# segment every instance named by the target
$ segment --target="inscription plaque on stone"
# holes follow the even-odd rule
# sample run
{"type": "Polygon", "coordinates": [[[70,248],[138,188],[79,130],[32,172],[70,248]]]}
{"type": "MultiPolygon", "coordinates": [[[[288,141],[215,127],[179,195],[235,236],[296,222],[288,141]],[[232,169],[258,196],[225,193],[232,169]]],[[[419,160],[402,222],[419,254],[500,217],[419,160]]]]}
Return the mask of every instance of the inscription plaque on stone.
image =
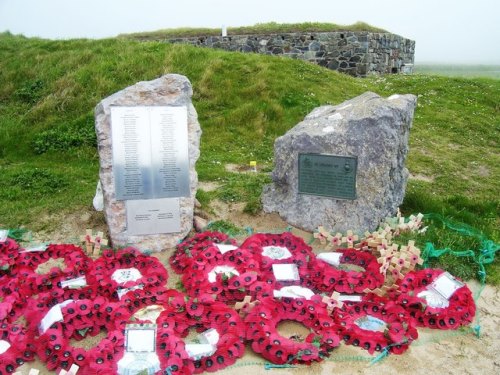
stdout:
{"type": "Polygon", "coordinates": [[[319,154],[312,154],[300,153],[298,160],[299,164],[298,171],[298,193],[305,194],[352,200],[356,199],[356,181],[357,161],[356,157],[319,154]]]}
{"type": "Polygon", "coordinates": [[[127,229],[129,234],[134,235],[145,235],[163,233],[174,233],[179,232],[181,227],[180,218],[180,206],[178,198],[164,198],[160,199],[136,200],[126,200],[127,214],[127,229]]]}
{"type": "Polygon", "coordinates": [[[181,197],[186,197],[190,196],[187,115],[187,108],[183,106],[111,106],[111,122],[113,146],[113,163],[115,182],[116,200],[130,200],[181,197]]]}

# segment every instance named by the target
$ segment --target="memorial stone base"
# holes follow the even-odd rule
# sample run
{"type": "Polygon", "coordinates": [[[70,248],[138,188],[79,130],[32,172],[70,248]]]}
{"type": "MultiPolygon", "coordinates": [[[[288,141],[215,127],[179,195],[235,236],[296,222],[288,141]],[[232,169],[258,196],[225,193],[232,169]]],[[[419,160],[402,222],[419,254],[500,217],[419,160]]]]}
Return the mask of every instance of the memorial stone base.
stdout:
{"type": "Polygon", "coordinates": [[[182,75],[168,74],[152,81],[137,83],[102,100],[95,108],[95,123],[100,161],[100,178],[104,200],[104,210],[112,246],[117,247],[133,246],[143,251],[159,252],[173,247],[189,233],[192,228],[197,179],[195,164],[199,156],[199,146],[201,131],[196,112],[191,100],[192,88],[188,79],[182,75]]]}

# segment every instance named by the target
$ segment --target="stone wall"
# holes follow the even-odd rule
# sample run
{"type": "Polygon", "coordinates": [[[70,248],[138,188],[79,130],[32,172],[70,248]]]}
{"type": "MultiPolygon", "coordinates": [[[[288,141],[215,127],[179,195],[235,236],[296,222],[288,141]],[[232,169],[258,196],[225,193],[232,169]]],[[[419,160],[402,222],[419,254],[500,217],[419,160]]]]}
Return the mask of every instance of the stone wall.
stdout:
{"type": "Polygon", "coordinates": [[[230,51],[251,52],[272,55],[279,55],[309,61],[325,67],[355,76],[365,76],[371,73],[379,74],[404,72],[411,73],[414,61],[415,42],[397,35],[389,33],[355,32],[337,32],[290,33],[247,35],[213,36],[204,36],[166,39],[165,42],[176,43],[182,43],[205,47],[222,49],[230,51]]]}

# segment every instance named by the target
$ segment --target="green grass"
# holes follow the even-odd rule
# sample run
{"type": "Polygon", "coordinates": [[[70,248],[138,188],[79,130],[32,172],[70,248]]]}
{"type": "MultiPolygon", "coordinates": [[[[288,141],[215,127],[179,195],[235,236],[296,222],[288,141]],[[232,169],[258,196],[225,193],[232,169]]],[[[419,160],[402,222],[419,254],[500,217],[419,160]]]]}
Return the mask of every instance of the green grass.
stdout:
{"type": "MultiPolygon", "coordinates": [[[[301,61],[254,54],[235,53],[155,42],[139,42],[123,39],[52,41],[26,38],[3,33],[0,37],[0,227],[26,227],[32,230],[57,230],[61,216],[90,208],[98,175],[98,158],[94,133],[93,110],[100,100],[138,81],[151,80],[167,73],[179,73],[187,76],[193,84],[193,99],[203,131],[200,158],[197,165],[200,181],[216,182],[221,188],[210,192],[199,191],[198,196],[207,207],[215,199],[230,202],[244,202],[246,212],[257,213],[260,209],[259,196],[273,166],[273,141],[296,124],[314,107],[324,104],[337,104],[369,90],[387,96],[396,93],[413,93],[419,97],[410,139],[410,150],[407,165],[411,173],[420,179],[410,179],[402,209],[404,213],[433,212],[470,225],[484,232],[487,237],[500,242],[499,198],[500,164],[500,80],[455,78],[432,75],[394,75],[364,79],[351,77],[301,61]],[[228,163],[245,168],[251,159],[257,161],[260,173],[235,173],[225,170],[228,163]]],[[[452,247],[455,251],[470,247],[478,251],[478,244],[460,238],[450,231],[439,227],[419,239],[421,244],[431,240],[437,248],[452,247]]],[[[464,277],[476,274],[475,266],[460,260],[452,268],[464,277]]],[[[489,269],[489,282],[500,283],[497,260],[489,269]]]]}
{"type": "Polygon", "coordinates": [[[489,64],[491,65],[483,64],[443,64],[419,63],[415,65],[415,72],[423,74],[432,74],[457,77],[478,78],[489,78],[500,79],[500,65],[489,64]]]}
{"type": "MultiPolygon", "coordinates": [[[[242,35],[265,34],[283,33],[306,32],[322,32],[345,31],[364,31],[384,33],[388,31],[375,27],[363,22],[358,22],[351,25],[341,25],[330,23],[311,22],[282,24],[274,22],[269,23],[262,23],[251,26],[231,27],[226,28],[228,35],[242,35]]],[[[154,40],[179,37],[214,36],[221,35],[221,28],[177,28],[175,29],[166,29],[149,32],[144,32],[118,35],[121,38],[147,40],[154,40]]]]}

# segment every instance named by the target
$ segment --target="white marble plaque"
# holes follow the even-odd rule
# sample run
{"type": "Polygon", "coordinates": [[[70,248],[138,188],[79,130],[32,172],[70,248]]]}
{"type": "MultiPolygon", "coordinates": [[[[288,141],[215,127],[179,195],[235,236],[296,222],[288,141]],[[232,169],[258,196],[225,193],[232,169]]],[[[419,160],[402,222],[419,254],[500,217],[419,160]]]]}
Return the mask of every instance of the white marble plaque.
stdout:
{"type": "Polygon", "coordinates": [[[166,198],[177,197],[186,197],[190,195],[189,180],[189,164],[187,118],[187,109],[184,105],[180,107],[166,106],[111,106],[112,149],[116,199],[121,200],[166,198]]]}
{"type": "Polygon", "coordinates": [[[143,235],[167,233],[175,233],[180,232],[181,227],[180,218],[180,203],[178,198],[164,198],[160,199],[132,200],[126,200],[127,224],[127,230],[130,235],[143,235]]]}

